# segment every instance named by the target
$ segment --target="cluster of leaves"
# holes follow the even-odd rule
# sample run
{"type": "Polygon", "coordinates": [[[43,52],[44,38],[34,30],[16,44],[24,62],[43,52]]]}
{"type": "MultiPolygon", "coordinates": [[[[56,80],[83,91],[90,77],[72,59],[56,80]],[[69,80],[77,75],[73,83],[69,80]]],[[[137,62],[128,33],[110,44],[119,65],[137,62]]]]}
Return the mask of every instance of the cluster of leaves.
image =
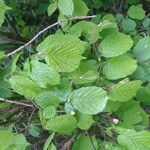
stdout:
{"type": "MultiPolygon", "coordinates": [[[[54,0],[47,5],[46,10],[50,17],[57,14],[57,21],[64,20],[61,24],[61,29],[55,30],[35,46],[32,51],[28,47],[29,55],[20,53],[14,54],[11,60],[1,59],[2,66],[0,72],[0,97],[4,99],[25,99],[29,102],[35,105],[36,114],[31,113],[28,123],[26,128],[31,136],[38,138],[42,132],[48,131],[49,136],[44,145],[43,150],[53,150],[58,149],[59,143],[56,139],[62,135],[73,136],[72,150],[150,150],[150,132],[148,131],[149,121],[149,116],[144,107],[147,108],[150,103],[150,35],[150,20],[148,12],[138,0],[127,1],[125,4],[113,1],[95,0],[90,1],[76,0],[54,0]],[[67,18],[78,16],[86,16],[94,12],[98,16],[87,21],[72,21],[67,18]],[[126,13],[120,13],[116,6],[122,7],[126,13]],[[111,9],[117,11],[113,14],[111,11],[110,5],[114,7],[111,9]]],[[[18,150],[29,149],[30,145],[23,134],[17,132],[17,126],[14,122],[9,124],[5,129],[3,125],[0,129],[0,150],[14,149],[18,150]]],[[[12,7],[12,11],[4,2],[0,0],[0,27],[4,23],[4,19],[6,11],[13,13],[15,12],[17,17],[16,9],[12,7]]],[[[22,21],[20,37],[30,37],[29,30],[22,21]]],[[[47,13],[39,11],[46,5],[42,5],[35,10],[37,16],[47,13]]],[[[7,103],[0,103],[0,110],[11,106],[7,103]]],[[[0,58],[5,57],[4,51],[0,51],[0,58]]],[[[6,116],[2,116],[0,120],[4,120],[6,116]]],[[[17,24],[21,23],[19,18],[17,24]]]]}

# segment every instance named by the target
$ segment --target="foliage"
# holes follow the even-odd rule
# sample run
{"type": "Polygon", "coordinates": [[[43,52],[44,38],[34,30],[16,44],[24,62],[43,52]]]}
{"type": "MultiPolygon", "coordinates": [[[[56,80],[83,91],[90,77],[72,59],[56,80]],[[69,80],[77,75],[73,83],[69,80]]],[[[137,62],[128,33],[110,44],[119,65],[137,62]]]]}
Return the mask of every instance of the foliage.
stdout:
{"type": "Polygon", "coordinates": [[[150,150],[150,144],[149,120],[150,88],[150,14],[149,16],[150,4],[149,0],[139,1],[141,0],[107,0],[46,0],[42,1],[34,0],[30,1],[26,0],[21,1],[17,0],[9,1],[0,0],[0,102],[0,150],[24,150],[33,149],[54,150],[58,149],[87,150],[150,150]],[[45,26],[53,23],[56,23],[46,28],[45,26]]]}

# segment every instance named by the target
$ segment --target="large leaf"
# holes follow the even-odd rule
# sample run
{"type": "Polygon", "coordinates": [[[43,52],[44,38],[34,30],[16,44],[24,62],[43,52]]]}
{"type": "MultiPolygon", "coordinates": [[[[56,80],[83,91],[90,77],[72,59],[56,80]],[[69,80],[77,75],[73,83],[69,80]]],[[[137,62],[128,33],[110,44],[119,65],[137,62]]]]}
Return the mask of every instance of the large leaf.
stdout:
{"type": "Polygon", "coordinates": [[[45,128],[48,130],[53,130],[51,131],[57,132],[63,134],[71,134],[73,132],[76,127],[76,120],[74,116],[68,115],[63,115],[50,119],[47,123],[46,121],[45,128]]]}
{"type": "Polygon", "coordinates": [[[74,9],[74,5],[73,0],[58,0],[58,7],[62,14],[67,16],[71,16],[73,13],[74,9]]]}
{"type": "Polygon", "coordinates": [[[44,55],[45,59],[48,64],[49,65],[57,70],[57,71],[62,72],[69,72],[73,71],[77,68],[78,68],[80,61],[84,57],[80,56],[84,53],[85,49],[85,42],[84,42],[80,40],[76,37],[67,35],[63,35],[55,34],[57,35],[48,36],[43,42],[38,45],[37,49],[44,55]]]}
{"type": "Polygon", "coordinates": [[[86,3],[82,0],[73,0],[74,6],[73,16],[86,16],[89,10],[86,5],[86,3]]]}
{"type": "Polygon", "coordinates": [[[99,48],[99,52],[101,52],[102,56],[107,57],[113,57],[121,55],[125,53],[130,50],[133,45],[133,42],[130,36],[123,34],[124,33],[114,32],[116,33],[112,33],[107,36],[104,39],[100,44],[99,48]]]}
{"type": "Polygon", "coordinates": [[[83,130],[87,130],[91,127],[94,122],[94,121],[91,115],[85,114],[83,114],[79,112],[78,111],[75,115],[75,116],[77,120],[77,127],[78,127],[83,130]]]}
{"type": "Polygon", "coordinates": [[[97,70],[97,64],[95,60],[86,60],[88,61],[81,62],[79,67],[74,71],[68,74],[69,78],[72,79],[73,82],[77,84],[81,84],[94,82],[99,76],[99,74],[97,70]]]}
{"type": "Polygon", "coordinates": [[[136,60],[132,59],[128,54],[126,54],[116,57],[108,59],[108,60],[105,65],[103,69],[103,73],[106,77],[107,78],[113,80],[120,79],[118,78],[123,78],[127,76],[132,74],[136,69],[137,67],[136,60]]]}
{"type": "Polygon", "coordinates": [[[103,89],[99,87],[92,86],[90,87],[83,87],[77,90],[74,90],[70,95],[71,101],[72,99],[71,103],[73,104],[74,108],[75,108],[79,111],[84,114],[96,114],[100,112],[102,112],[106,105],[108,97],[107,98],[106,91],[103,90],[103,89]]]}
{"type": "Polygon", "coordinates": [[[134,19],[141,20],[145,17],[145,11],[142,7],[141,5],[132,5],[129,9],[127,13],[129,17],[134,19]]]}
{"type": "Polygon", "coordinates": [[[147,131],[143,131],[137,132],[133,130],[129,129],[126,129],[125,131],[118,136],[117,140],[120,145],[124,146],[129,150],[148,150],[150,147],[150,133],[147,131]]]}
{"type": "Polygon", "coordinates": [[[124,84],[120,83],[110,91],[109,96],[112,101],[117,101],[124,102],[130,100],[136,95],[137,91],[140,87],[141,83],[140,81],[129,81],[131,82],[122,83],[124,84]]]}
{"type": "Polygon", "coordinates": [[[16,76],[12,76],[9,80],[9,84],[10,83],[15,92],[19,93],[19,94],[24,96],[28,99],[32,99],[34,98],[40,93],[41,89],[38,84],[33,81],[29,78],[21,75],[14,75],[16,76]]]}
{"type": "Polygon", "coordinates": [[[4,22],[5,16],[5,12],[11,8],[7,6],[3,0],[0,0],[0,27],[4,22]]]}
{"type": "Polygon", "coordinates": [[[43,63],[38,61],[39,60],[32,60],[31,63],[31,70],[29,74],[30,78],[40,85],[42,88],[46,88],[49,85],[55,85],[59,84],[60,78],[60,76],[58,72],[57,72],[52,68],[46,64],[43,63]]]}
{"type": "Polygon", "coordinates": [[[99,34],[99,30],[97,25],[89,21],[81,21],[75,24],[75,25],[70,28],[69,34],[72,35],[80,37],[82,34],[86,39],[87,40],[91,43],[93,43],[97,41],[100,37],[99,34]]]}
{"type": "Polygon", "coordinates": [[[147,37],[143,38],[140,40],[139,41],[136,45],[133,50],[133,53],[139,62],[143,62],[150,61],[150,38],[148,35],[147,37]]]}

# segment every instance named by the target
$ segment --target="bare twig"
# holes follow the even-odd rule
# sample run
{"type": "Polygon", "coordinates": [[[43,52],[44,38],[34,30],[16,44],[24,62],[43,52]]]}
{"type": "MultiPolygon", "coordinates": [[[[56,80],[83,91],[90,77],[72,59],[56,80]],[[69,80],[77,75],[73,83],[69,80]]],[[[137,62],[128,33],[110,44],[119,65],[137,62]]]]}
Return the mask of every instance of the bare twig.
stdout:
{"type": "Polygon", "coordinates": [[[20,105],[28,107],[33,107],[33,105],[31,104],[21,102],[10,100],[8,100],[1,98],[0,99],[1,102],[6,102],[18,105],[20,105]]]}
{"type": "Polygon", "coordinates": [[[35,107],[31,113],[26,126],[25,133],[26,134],[27,134],[29,125],[35,112],[36,108],[35,107]]]}
{"type": "Polygon", "coordinates": [[[116,13],[118,13],[118,11],[116,7],[115,1],[113,0],[112,0],[113,8],[116,13]]]}
{"type": "MultiPolygon", "coordinates": [[[[63,21],[59,21],[47,27],[40,31],[28,42],[15,50],[5,55],[5,57],[8,57],[18,52],[23,49],[29,45],[43,33],[48,30],[56,26],[61,24],[62,23],[66,21],[66,20],[61,20],[63,21]]],[[[67,20],[77,20],[88,19],[96,17],[96,15],[91,15],[93,16],[80,16],[72,17],[68,19],[67,20]]]]}

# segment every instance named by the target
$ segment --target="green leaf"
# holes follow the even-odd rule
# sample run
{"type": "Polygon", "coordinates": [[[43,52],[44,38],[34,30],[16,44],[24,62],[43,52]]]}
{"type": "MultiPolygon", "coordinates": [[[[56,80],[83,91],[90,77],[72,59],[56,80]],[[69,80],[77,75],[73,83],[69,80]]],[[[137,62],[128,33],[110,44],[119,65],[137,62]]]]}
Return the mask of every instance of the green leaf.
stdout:
{"type": "Polygon", "coordinates": [[[122,22],[122,27],[123,31],[128,33],[129,32],[134,31],[136,28],[136,22],[131,19],[127,18],[126,20],[125,18],[122,22]]]}
{"type": "Polygon", "coordinates": [[[127,13],[129,17],[133,19],[142,20],[145,16],[145,11],[142,7],[142,5],[132,5],[129,9],[127,13]]]}
{"type": "Polygon", "coordinates": [[[26,140],[25,136],[22,134],[18,134],[14,136],[13,139],[13,145],[10,147],[13,147],[14,145],[15,149],[20,150],[25,150],[26,148],[29,144],[26,140]]]}
{"type": "Polygon", "coordinates": [[[148,28],[150,25],[150,18],[146,17],[145,18],[142,23],[144,28],[148,28]]]}
{"type": "Polygon", "coordinates": [[[72,100],[71,102],[74,108],[81,112],[81,113],[86,114],[96,114],[103,111],[106,105],[108,97],[107,98],[106,91],[103,90],[103,89],[99,87],[92,86],[90,87],[83,87],[77,90],[74,90],[70,95],[70,99],[72,100]]]}
{"type": "Polygon", "coordinates": [[[68,115],[62,115],[51,119],[45,124],[45,128],[48,130],[53,130],[51,131],[57,132],[61,134],[70,134],[75,130],[76,126],[76,122],[77,122],[74,116],[68,115]]]}
{"type": "Polygon", "coordinates": [[[73,0],[74,6],[73,16],[86,16],[89,10],[86,4],[83,0],[73,0]]]}
{"type": "Polygon", "coordinates": [[[4,23],[5,15],[6,11],[11,9],[10,8],[10,7],[7,6],[3,0],[0,0],[0,26],[4,23]]]}
{"type": "Polygon", "coordinates": [[[43,117],[46,119],[50,119],[54,117],[55,117],[56,113],[56,108],[53,106],[49,106],[45,108],[42,113],[43,113],[43,117]]]}
{"type": "Polygon", "coordinates": [[[123,34],[124,33],[114,32],[116,33],[111,33],[107,36],[104,39],[100,44],[99,47],[99,52],[103,55],[101,56],[108,57],[113,57],[121,55],[125,53],[130,50],[133,45],[133,42],[130,36],[123,34]]]}
{"type": "Polygon", "coordinates": [[[113,14],[109,13],[105,15],[102,19],[102,21],[106,20],[110,22],[115,23],[116,21],[116,19],[113,14]]]}
{"type": "Polygon", "coordinates": [[[7,130],[0,130],[0,149],[3,150],[9,150],[13,148],[19,150],[25,150],[25,149],[29,144],[26,140],[24,135],[22,134],[16,134],[11,132],[7,130]]]}
{"type": "Polygon", "coordinates": [[[9,80],[9,84],[10,83],[15,92],[19,93],[19,94],[24,96],[28,99],[32,99],[34,98],[40,93],[41,89],[38,84],[33,81],[29,78],[24,76],[18,75],[14,75],[16,76],[12,76],[9,80]]]}
{"type": "Polygon", "coordinates": [[[94,60],[89,60],[81,62],[79,68],[74,71],[68,74],[68,76],[74,83],[78,84],[82,84],[94,82],[97,78],[98,80],[99,74],[97,70],[97,62],[94,60]]]}
{"type": "Polygon", "coordinates": [[[62,14],[68,16],[72,16],[74,9],[74,5],[73,0],[58,0],[58,7],[62,14]]]}
{"type": "Polygon", "coordinates": [[[142,131],[138,132],[135,131],[130,129],[126,129],[125,131],[118,136],[117,140],[120,145],[124,146],[129,150],[145,150],[150,148],[150,133],[146,131],[142,131]]]}
{"type": "Polygon", "coordinates": [[[80,40],[76,37],[67,35],[59,35],[55,34],[57,35],[48,36],[42,43],[38,45],[37,49],[44,55],[45,59],[48,64],[59,72],[70,72],[75,70],[79,65],[81,59],[83,59],[82,54],[84,53],[85,49],[85,42],[84,42],[80,40]]]}
{"type": "Polygon", "coordinates": [[[128,150],[126,148],[121,146],[118,144],[114,142],[115,143],[107,142],[106,141],[104,142],[100,145],[100,149],[98,150],[128,150]]]}
{"type": "Polygon", "coordinates": [[[120,83],[114,87],[113,88],[109,93],[109,96],[112,101],[116,101],[123,102],[130,100],[136,95],[137,91],[140,87],[141,86],[141,82],[139,81],[129,81],[131,82],[123,83],[124,84],[120,83]]]}
{"type": "Polygon", "coordinates": [[[136,97],[136,99],[147,104],[150,104],[150,83],[148,84],[144,87],[141,87],[138,91],[136,97]]]}
{"type": "Polygon", "coordinates": [[[136,57],[139,62],[143,62],[150,61],[150,37],[148,36],[146,37],[145,37],[140,40],[139,41],[134,48],[133,51],[134,56],[136,57]]]}
{"type": "Polygon", "coordinates": [[[0,51],[0,61],[3,57],[4,59],[5,54],[4,51],[0,51]]]}
{"type": "Polygon", "coordinates": [[[50,150],[48,148],[51,142],[54,137],[55,133],[52,133],[46,141],[44,145],[43,150],[50,150]]]}
{"type": "Polygon", "coordinates": [[[77,140],[73,145],[73,146],[72,150],[98,150],[98,147],[97,142],[95,137],[81,136],[77,139],[77,140]]]}
{"type": "Polygon", "coordinates": [[[94,121],[91,115],[85,114],[78,112],[76,112],[75,116],[77,120],[77,127],[78,127],[82,130],[87,130],[91,127],[94,122],[94,121]]]}
{"type": "Polygon", "coordinates": [[[42,88],[45,88],[49,86],[50,85],[55,85],[59,84],[60,78],[60,76],[58,72],[57,72],[52,68],[46,64],[38,61],[39,60],[32,60],[31,63],[31,70],[29,74],[29,77],[34,81],[39,84],[42,88]]]}
{"type": "Polygon", "coordinates": [[[132,74],[136,70],[137,66],[136,60],[132,59],[128,54],[126,54],[116,57],[108,59],[103,69],[103,73],[106,77],[107,78],[113,80],[114,80],[126,77],[127,76],[132,74]]]}
{"type": "Polygon", "coordinates": [[[44,91],[40,93],[35,97],[35,100],[36,104],[42,108],[43,109],[49,106],[53,106],[56,107],[59,105],[60,101],[59,97],[53,92],[51,91],[44,91]]]}
{"type": "Polygon", "coordinates": [[[118,116],[120,121],[122,120],[122,122],[120,122],[120,125],[124,126],[126,128],[133,128],[137,129],[137,127],[138,125],[142,127],[142,130],[147,127],[149,123],[148,118],[149,118],[148,116],[142,108],[141,109],[140,103],[133,100],[130,100],[130,101],[122,103],[120,108],[115,112],[117,116],[118,116]]]}
{"type": "Polygon", "coordinates": [[[10,131],[4,130],[0,130],[0,149],[3,150],[7,150],[9,146],[13,143],[13,141],[14,133],[13,135],[10,131]]]}
{"type": "Polygon", "coordinates": [[[11,71],[11,65],[8,65],[8,66],[2,69],[0,69],[0,97],[3,98],[7,98],[11,97],[11,91],[10,88],[11,90],[11,86],[7,81],[6,83],[5,78],[11,71]]]}
{"type": "Polygon", "coordinates": [[[70,28],[69,33],[70,35],[74,35],[75,36],[80,37],[81,35],[85,37],[87,41],[91,42],[89,43],[94,43],[100,38],[99,34],[99,30],[97,25],[89,21],[81,21],[75,24],[75,25],[70,28]]]}
{"type": "Polygon", "coordinates": [[[48,12],[48,16],[50,16],[54,13],[57,8],[57,2],[53,2],[55,3],[51,3],[48,7],[47,12],[48,12]]]}

